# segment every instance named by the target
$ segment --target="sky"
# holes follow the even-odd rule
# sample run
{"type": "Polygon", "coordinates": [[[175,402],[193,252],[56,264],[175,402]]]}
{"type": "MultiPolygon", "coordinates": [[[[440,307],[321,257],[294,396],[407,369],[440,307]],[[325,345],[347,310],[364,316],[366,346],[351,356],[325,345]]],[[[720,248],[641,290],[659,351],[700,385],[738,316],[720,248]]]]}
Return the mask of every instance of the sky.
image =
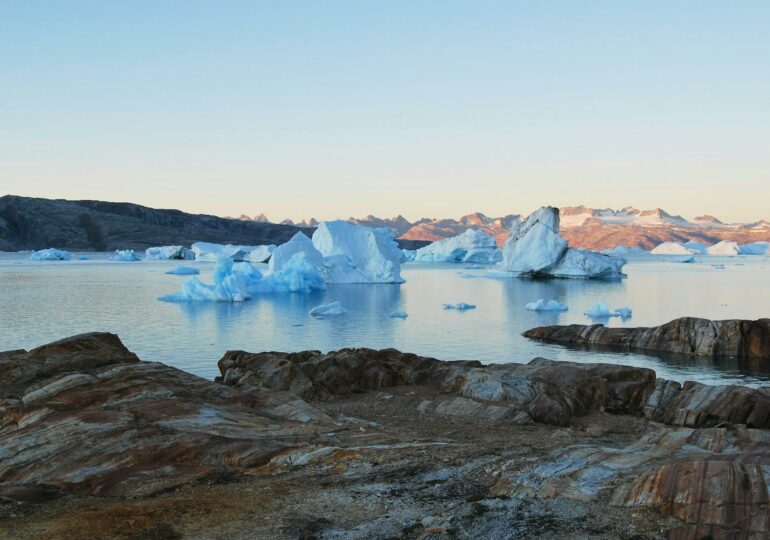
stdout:
{"type": "Polygon", "coordinates": [[[218,215],[267,214],[272,220],[358,216],[457,217],[477,210],[492,216],[532,211],[541,205],[662,208],[690,217],[708,212],[730,222],[770,218],[770,1],[650,1],[642,2],[562,1],[291,1],[90,1],[0,0],[0,194],[121,201],[218,215]]]}

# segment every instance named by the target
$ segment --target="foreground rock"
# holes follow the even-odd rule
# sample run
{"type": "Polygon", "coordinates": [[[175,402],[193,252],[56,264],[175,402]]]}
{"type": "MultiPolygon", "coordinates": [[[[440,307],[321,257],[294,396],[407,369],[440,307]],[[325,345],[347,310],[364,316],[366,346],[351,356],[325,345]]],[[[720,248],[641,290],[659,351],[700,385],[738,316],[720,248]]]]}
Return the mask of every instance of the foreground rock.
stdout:
{"type": "Polygon", "coordinates": [[[705,319],[687,317],[677,319],[660,326],[648,328],[609,328],[599,324],[539,327],[523,332],[525,337],[553,343],[586,346],[596,346],[630,350],[687,355],[716,357],[727,356],[749,358],[770,358],[770,319],[713,321],[705,319]]]}
{"type": "Polygon", "coordinates": [[[12,538],[581,538],[764,538],[770,531],[767,496],[770,466],[767,389],[704,386],[657,380],[651,370],[616,365],[563,363],[537,359],[528,364],[484,365],[477,361],[446,362],[391,350],[345,349],[336,352],[264,353],[229,352],[219,362],[221,377],[213,383],[161,364],[140,361],[111,334],[91,334],[67,339],[30,351],[0,352],[0,536],[12,538]]]}

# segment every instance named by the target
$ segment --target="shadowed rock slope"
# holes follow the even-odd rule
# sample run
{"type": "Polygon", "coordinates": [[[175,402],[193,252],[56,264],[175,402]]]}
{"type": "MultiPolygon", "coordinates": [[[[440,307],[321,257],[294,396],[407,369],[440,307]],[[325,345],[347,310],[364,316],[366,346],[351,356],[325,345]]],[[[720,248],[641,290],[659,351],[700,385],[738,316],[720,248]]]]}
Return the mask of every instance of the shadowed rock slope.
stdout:
{"type": "Polygon", "coordinates": [[[536,359],[527,364],[485,365],[475,361],[446,362],[392,350],[346,349],[334,352],[266,353],[229,352],[220,360],[218,381],[208,381],[162,364],[140,361],[112,334],[86,334],[27,351],[0,352],[0,538],[555,538],[764,538],[770,531],[768,492],[770,469],[770,389],[715,387],[656,379],[652,370],[605,364],[583,364],[536,359]]]}

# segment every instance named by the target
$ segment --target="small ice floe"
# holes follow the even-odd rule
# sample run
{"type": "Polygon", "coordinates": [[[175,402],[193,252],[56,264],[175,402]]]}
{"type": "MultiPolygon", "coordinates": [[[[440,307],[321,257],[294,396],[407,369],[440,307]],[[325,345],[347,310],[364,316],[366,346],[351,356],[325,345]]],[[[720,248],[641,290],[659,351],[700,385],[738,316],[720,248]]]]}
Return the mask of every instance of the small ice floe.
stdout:
{"type": "Polygon", "coordinates": [[[687,264],[691,263],[695,263],[696,261],[695,257],[691,256],[678,261],[681,263],[685,263],[687,264]]]}
{"type": "Polygon", "coordinates": [[[133,251],[134,250],[116,250],[113,255],[109,256],[109,260],[114,261],[125,261],[129,262],[141,260],[140,256],[133,251]]]}
{"type": "Polygon", "coordinates": [[[392,318],[398,318],[405,319],[409,316],[408,315],[405,311],[392,311],[389,316],[392,318]]]}
{"type": "Polygon", "coordinates": [[[54,248],[49,248],[34,252],[29,256],[30,260],[45,261],[66,261],[71,259],[71,255],[68,251],[61,250],[54,248]]]}
{"type": "Polygon", "coordinates": [[[164,272],[169,275],[180,275],[184,276],[189,275],[197,275],[201,273],[199,269],[187,266],[181,266],[171,270],[164,272]]]}
{"type": "Polygon", "coordinates": [[[542,299],[537,300],[539,301],[527,303],[525,307],[531,311],[568,311],[568,306],[559,302],[556,300],[552,300],[546,301],[542,299]]]}
{"type": "Polygon", "coordinates": [[[78,259],[79,260],[81,261],[90,260],[90,257],[86,256],[79,256],[78,259]]]}
{"type": "Polygon", "coordinates": [[[342,306],[342,305],[339,301],[336,301],[325,304],[319,305],[310,310],[310,315],[319,318],[323,318],[329,316],[335,316],[342,315],[348,312],[348,310],[342,306]]]}
{"type": "Polygon", "coordinates": [[[452,304],[443,304],[443,308],[446,310],[454,310],[463,311],[477,308],[475,305],[462,302],[458,303],[452,304]]]}
{"type": "Polygon", "coordinates": [[[604,301],[600,301],[583,314],[592,319],[607,319],[613,317],[620,317],[624,320],[630,318],[632,315],[632,310],[627,307],[623,307],[613,310],[612,311],[604,301]]]}

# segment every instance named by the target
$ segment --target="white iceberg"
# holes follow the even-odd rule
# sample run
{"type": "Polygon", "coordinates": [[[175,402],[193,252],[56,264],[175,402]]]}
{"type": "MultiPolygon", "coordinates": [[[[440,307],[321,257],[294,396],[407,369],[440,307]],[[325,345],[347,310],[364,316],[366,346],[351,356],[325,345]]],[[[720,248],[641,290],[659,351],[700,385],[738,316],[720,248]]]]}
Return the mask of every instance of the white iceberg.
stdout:
{"type": "Polygon", "coordinates": [[[675,242],[664,242],[654,248],[650,253],[654,255],[692,255],[698,252],[694,249],[687,247],[681,243],[675,242]]]}
{"type": "Polygon", "coordinates": [[[258,246],[248,254],[247,259],[250,262],[257,263],[261,263],[267,261],[272,255],[277,246],[273,244],[268,245],[262,245],[258,246]]]}
{"type": "Polygon", "coordinates": [[[446,310],[454,310],[463,311],[477,308],[475,305],[462,302],[458,303],[452,304],[443,304],[443,308],[446,310]]]}
{"type": "Polygon", "coordinates": [[[296,253],[280,271],[264,275],[249,262],[235,262],[227,258],[218,261],[214,272],[212,284],[206,284],[196,277],[183,284],[179,293],[162,297],[161,300],[174,302],[193,301],[219,301],[238,302],[247,300],[258,294],[281,292],[306,292],[325,289],[324,279],[316,267],[309,263],[303,253],[296,253]]]}
{"type": "Polygon", "coordinates": [[[394,311],[389,314],[390,318],[398,318],[405,319],[409,316],[408,315],[405,311],[394,311]]]}
{"type": "Polygon", "coordinates": [[[401,259],[400,257],[401,263],[402,263],[414,261],[416,258],[417,252],[416,250],[402,249],[401,252],[401,259]]]}
{"type": "Polygon", "coordinates": [[[527,303],[525,307],[527,310],[536,311],[568,311],[568,306],[559,302],[556,300],[552,300],[546,301],[542,299],[537,300],[539,301],[527,303]]]}
{"type": "Polygon", "coordinates": [[[479,230],[469,229],[462,234],[434,242],[415,251],[415,260],[421,262],[455,262],[492,263],[502,261],[502,251],[497,247],[495,238],[479,230]]]}
{"type": "Polygon", "coordinates": [[[174,269],[165,272],[165,274],[172,275],[197,275],[201,273],[199,269],[187,266],[181,266],[174,269]]]}
{"type": "Polygon", "coordinates": [[[612,311],[604,301],[600,301],[587,311],[584,314],[592,319],[606,319],[612,317],[620,317],[623,319],[631,318],[632,314],[632,310],[627,307],[623,307],[613,310],[612,311]]]}
{"type": "Polygon", "coordinates": [[[739,247],[741,255],[766,255],[770,254],[770,242],[764,241],[759,241],[751,243],[740,245],[739,247]]]}
{"type": "Polygon", "coordinates": [[[559,234],[560,219],[558,209],[551,207],[543,207],[530,215],[524,223],[518,217],[514,220],[509,237],[503,247],[503,260],[499,267],[503,270],[521,277],[536,277],[614,279],[623,277],[622,268],[627,262],[624,258],[580,249],[569,248],[566,241],[559,234]]]}
{"type": "Polygon", "coordinates": [[[217,261],[223,259],[230,259],[238,262],[247,260],[249,254],[259,246],[250,246],[226,244],[220,244],[205,242],[197,242],[192,244],[191,249],[194,253],[195,259],[203,261],[217,261]]]}
{"type": "Polygon", "coordinates": [[[71,254],[66,251],[53,248],[49,248],[33,252],[28,259],[39,261],[65,261],[70,260],[71,254]]]}
{"type": "Polygon", "coordinates": [[[306,261],[320,271],[324,268],[324,256],[315,248],[311,239],[301,232],[297,232],[289,241],[275,248],[268,263],[268,267],[271,272],[277,272],[283,269],[296,254],[301,253],[304,255],[306,261]]]}
{"type": "Polygon", "coordinates": [[[316,317],[321,318],[329,316],[335,316],[342,315],[348,312],[348,310],[342,306],[342,305],[339,301],[335,301],[330,303],[324,304],[317,306],[310,310],[310,315],[316,317]]]}
{"type": "Polygon", "coordinates": [[[706,253],[713,256],[715,255],[724,256],[735,256],[740,254],[740,249],[737,243],[733,241],[723,240],[707,248],[706,253]]]}
{"type": "Polygon", "coordinates": [[[402,253],[395,241],[391,230],[384,228],[375,229],[338,220],[322,222],[313,235],[312,244],[323,255],[328,283],[403,283],[400,273],[400,262],[402,253]]]}
{"type": "Polygon", "coordinates": [[[624,245],[619,245],[614,248],[610,248],[602,250],[602,253],[609,255],[618,255],[641,254],[647,254],[648,251],[640,247],[635,246],[633,247],[628,247],[624,245]]]}
{"type": "Polygon", "coordinates": [[[182,246],[157,246],[148,248],[145,251],[145,258],[149,260],[195,260],[195,253],[191,250],[182,246]]]}
{"type": "Polygon", "coordinates": [[[109,258],[109,260],[114,261],[132,262],[141,260],[140,256],[132,250],[116,250],[109,258]]]}
{"type": "Polygon", "coordinates": [[[702,254],[706,253],[708,246],[700,242],[691,240],[684,243],[684,247],[693,250],[698,253],[702,254]]]}

